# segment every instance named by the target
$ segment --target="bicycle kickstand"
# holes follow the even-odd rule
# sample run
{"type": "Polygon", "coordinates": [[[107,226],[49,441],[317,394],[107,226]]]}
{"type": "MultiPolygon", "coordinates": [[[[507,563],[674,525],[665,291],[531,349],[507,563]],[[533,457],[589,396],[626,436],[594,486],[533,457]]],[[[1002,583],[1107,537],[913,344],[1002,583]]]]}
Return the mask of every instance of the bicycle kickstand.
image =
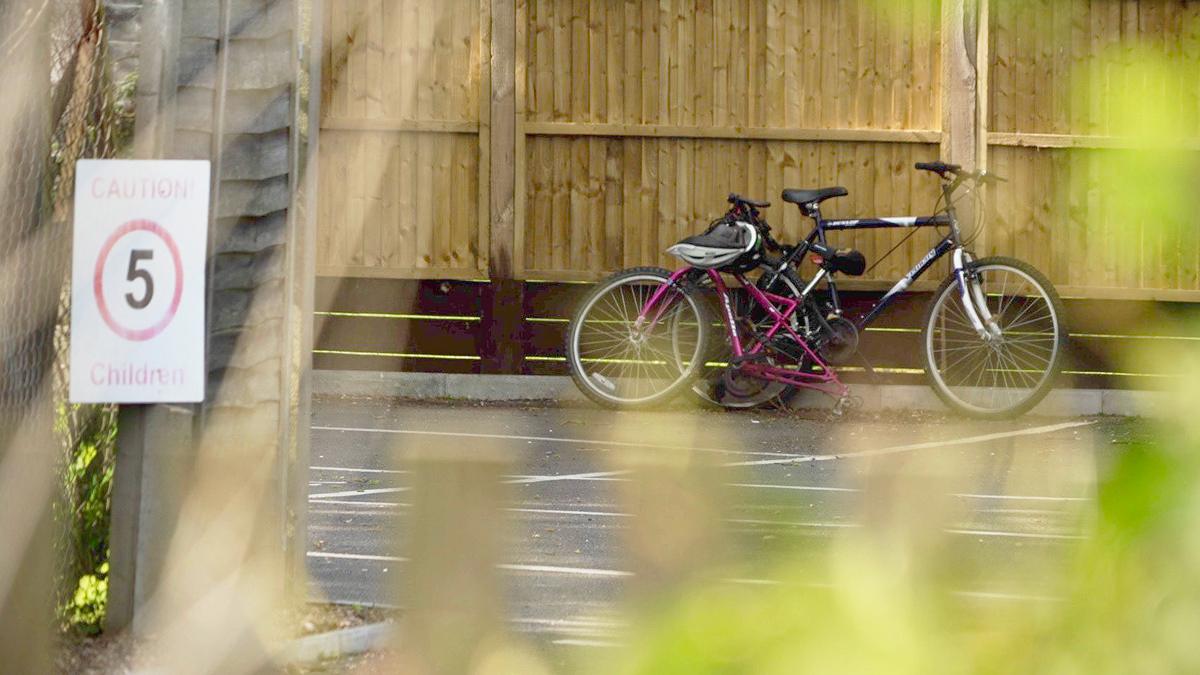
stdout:
{"type": "Polygon", "coordinates": [[[879,384],[881,379],[877,372],[861,350],[856,350],[855,355],[862,364],[866,373],[874,383],[879,384]]]}

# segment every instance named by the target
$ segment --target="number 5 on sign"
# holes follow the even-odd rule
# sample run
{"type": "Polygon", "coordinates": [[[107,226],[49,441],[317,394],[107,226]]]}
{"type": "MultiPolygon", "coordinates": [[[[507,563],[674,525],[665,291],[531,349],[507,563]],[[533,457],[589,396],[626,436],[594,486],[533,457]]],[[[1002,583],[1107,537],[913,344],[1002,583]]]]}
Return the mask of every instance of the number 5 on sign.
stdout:
{"type": "Polygon", "coordinates": [[[210,170],[208,161],[80,160],[76,174],[71,320],[70,400],[79,403],[197,402],[204,399],[204,300],[210,170]]]}

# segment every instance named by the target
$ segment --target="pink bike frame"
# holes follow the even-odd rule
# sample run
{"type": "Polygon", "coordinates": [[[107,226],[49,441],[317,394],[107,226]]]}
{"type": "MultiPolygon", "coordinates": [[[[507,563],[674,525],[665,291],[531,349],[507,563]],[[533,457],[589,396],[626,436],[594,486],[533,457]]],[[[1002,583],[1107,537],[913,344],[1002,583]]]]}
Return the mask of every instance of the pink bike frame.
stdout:
{"type": "MultiPolygon", "coordinates": [[[[754,301],[776,321],[760,341],[747,350],[741,340],[729,295],[729,291],[720,273],[714,270],[706,270],[721,303],[722,317],[734,355],[733,367],[739,368],[743,374],[756,378],[819,391],[836,398],[844,397],[849,389],[839,379],[834,369],[824,362],[792,328],[789,321],[800,306],[800,301],[762,291],[740,274],[733,275],[754,301]],[[811,373],[755,362],[753,358],[762,353],[766,344],[782,329],[789,334],[820,370],[811,373]]],[[[653,328],[673,303],[661,301],[669,288],[677,287],[683,278],[692,272],[694,268],[682,268],[671,275],[669,284],[663,284],[646,302],[637,319],[637,326],[653,328]]]]}

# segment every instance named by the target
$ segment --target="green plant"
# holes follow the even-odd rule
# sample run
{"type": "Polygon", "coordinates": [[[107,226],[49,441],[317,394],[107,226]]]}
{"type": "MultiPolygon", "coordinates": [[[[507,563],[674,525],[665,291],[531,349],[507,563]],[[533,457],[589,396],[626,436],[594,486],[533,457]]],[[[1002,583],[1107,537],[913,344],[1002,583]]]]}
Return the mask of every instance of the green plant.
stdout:
{"type": "Polygon", "coordinates": [[[106,561],[96,570],[95,574],[87,574],[80,577],[73,595],[60,611],[65,623],[81,633],[93,635],[101,631],[106,610],[109,565],[106,561]]]}
{"type": "Polygon", "coordinates": [[[107,589],[108,551],[111,493],[115,464],[116,417],[115,409],[108,407],[61,405],[59,411],[57,429],[66,449],[61,478],[61,492],[55,508],[56,523],[59,529],[59,583],[58,616],[63,628],[90,634],[99,632],[103,621],[107,589]]]}

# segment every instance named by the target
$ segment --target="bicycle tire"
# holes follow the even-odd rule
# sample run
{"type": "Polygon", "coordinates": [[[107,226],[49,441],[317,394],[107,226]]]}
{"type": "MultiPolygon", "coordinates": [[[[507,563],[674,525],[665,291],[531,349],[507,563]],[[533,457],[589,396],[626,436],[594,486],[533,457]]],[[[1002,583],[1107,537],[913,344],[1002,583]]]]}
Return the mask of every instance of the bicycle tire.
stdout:
{"type": "MultiPolygon", "coordinates": [[[[1032,332],[1033,328],[1022,331],[1006,331],[1015,335],[1026,334],[1038,335],[1036,351],[1032,346],[1034,342],[1027,338],[1012,339],[998,346],[990,345],[976,334],[974,338],[997,354],[991,374],[993,383],[1024,384],[1033,378],[1031,367],[1032,359],[1046,349],[1050,353],[1031,387],[1011,387],[1015,390],[1027,389],[1029,393],[1007,406],[988,408],[966,400],[964,396],[968,391],[988,388],[961,385],[962,392],[956,393],[949,384],[947,372],[958,363],[938,365],[934,352],[935,328],[939,308],[957,297],[957,279],[953,274],[943,282],[929,303],[922,326],[923,358],[927,380],[939,399],[955,412],[976,419],[994,420],[1011,419],[1027,413],[1043,400],[1052,388],[1059,373],[1068,338],[1063,305],[1052,283],[1036,269],[1027,263],[1010,257],[995,256],[971,262],[968,267],[972,272],[985,274],[999,270],[1008,270],[1025,279],[1040,292],[1046,304],[1053,333],[1052,337],[1032,332]],[[1000,356],[998,350],[1007,343],[1015,348],[1000,356]],[[1016,347],[1018,340],[1024,340],[1023,346],[1016,347]]],[[[940,333],[944,336],[954,332],[958,337],[941,339],[962,344],[945,349],[962,351],[981,348],[973,346],[970,331],[947,329],[943,326],[940,333]]],[[[997,323],[1003,322],[1013,300],[1005,304],[998,304],[997,323]]],[[[962,367],[987,373],[992,362],[985,360],[982,365],[968,364],[962,367]]],[[[977,356],[968,353],[952,356],[960,361],[977,356]]],[[[1009,328],[1021,327],[1023,322],[1010,320],[1009,328]]],[[[999,303],[1003,303],[1008,280],[1001,291],[999,303]]],[[[986,359],[991,359],[987,352],[980,350],[986,359]]],[[[994,401],[996,393],[994,386],[991,394],[994,401]]],[[[1019,313],[1015,319],[1025,319],[1019,313]]],[[[1029,312],[1027,305],[1022,311],[1029,312]]],[[[991,311],[990,298],[987,302],[991,311]]]]}
{"type": "Polygon", "coordinates": [[[688,304],[698,325],[693,359],[673,382],[661,390],[646,396],[626,398],[617,395],[615,384],[610,391],[602,383],[608,377],[596,378],[597,373],[589,373],[583,362],[589,360],[580,353],[580,339],[589,316],[600,300],[615,290],[637,281],[669,283],[671,274],[667,269],[650,267],[637,267],[619,272],[602,281],[584,298],[568,326],[566,337],[566,353],[569,371],[574,383],[587,398],[603,407],[629,410],[649,408],[668,401],[690,386],[703,367],[708,350],[709,330],[702,328],[712,324],[711,313],[689,282],[678,283],[680,295],[688,304]]]}

